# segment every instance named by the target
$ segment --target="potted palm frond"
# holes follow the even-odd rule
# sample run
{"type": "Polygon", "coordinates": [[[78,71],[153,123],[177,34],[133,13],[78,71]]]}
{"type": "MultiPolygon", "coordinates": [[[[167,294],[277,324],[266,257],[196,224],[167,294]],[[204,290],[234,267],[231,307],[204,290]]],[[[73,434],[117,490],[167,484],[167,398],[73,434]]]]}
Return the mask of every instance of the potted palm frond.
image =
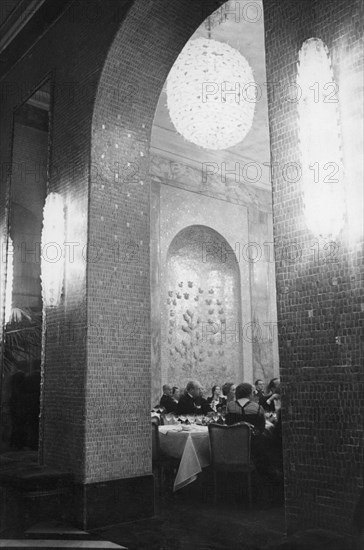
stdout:
{"type": "Polygon", "coordinates": [[[32,363],[35,359],[40,358],[42,329],[42,313],[38,310],[30,310],[17,308],[13,308],[9,322],[5,325],[3,344],[4,342],[4,353],[3,357],[4,365],[4,376],[9,375],[15,366],[25,362],[32,363]]]}

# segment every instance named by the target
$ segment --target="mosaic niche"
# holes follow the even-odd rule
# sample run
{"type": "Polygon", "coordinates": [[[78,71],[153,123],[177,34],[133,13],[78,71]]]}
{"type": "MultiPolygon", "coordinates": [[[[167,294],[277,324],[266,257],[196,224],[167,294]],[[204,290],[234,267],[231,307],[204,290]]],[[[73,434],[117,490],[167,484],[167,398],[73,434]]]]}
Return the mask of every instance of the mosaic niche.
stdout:
{"type": "Polygon", "coordinates": [[[189,379],[195,378],[201,381],[208,393],[214,384],[222,384],[227,380],[238,381],[242,365],[240,334],[241,304],[239,267],[235,254],[225,239],[214,230],[204,226],[191,226],[181,231],[173,240],[168,251],[165,281],[162,299],[162,375],[166,382],[184,387],[189,379]]]}

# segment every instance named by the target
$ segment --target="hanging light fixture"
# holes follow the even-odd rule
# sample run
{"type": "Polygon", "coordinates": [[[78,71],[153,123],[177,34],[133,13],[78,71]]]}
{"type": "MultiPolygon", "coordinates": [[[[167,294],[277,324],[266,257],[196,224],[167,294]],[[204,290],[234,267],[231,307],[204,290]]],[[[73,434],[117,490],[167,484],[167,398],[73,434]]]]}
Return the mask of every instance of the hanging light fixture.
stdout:
{"type": "Polygon", "coordinates": [[[248,62],[238,51],[227,44],[208,38],[198,38],[187,43],[174,64],[167,78],[167,104],[171,119],[177,131],[187,140],[206,149],[219,150],[234,146],[245,138],[252,125],[254,114],[256,98],[252,89],[256,90],[252,71],[248,62]]]}
{"type": "Polygon", "coordinates": [[[319,38],[310,38],[304,42],[299,53],[297,80],[298,89],[302,95],[298,101],[299,133],[302,167],[302,185],[304,209],[307,227],[317,236],[332,238],[337,236],[344,224],[345,208],[344,173],[341,152],[341,137],[338,106],[337,87],[334,80],[332,67],[328,49],[319,38]]]}
{"type": "Polygon", "coordinates": [[[43,303],[45,307],[53,307],[58,305],[60,301],[63,286],[64,274],[64,246],[65,230],[64,205],[62,197],[57,193],[51,192],[46,199],[43,214],[42,246],[41,263],[41,271],[42,293],[43,303]]]}

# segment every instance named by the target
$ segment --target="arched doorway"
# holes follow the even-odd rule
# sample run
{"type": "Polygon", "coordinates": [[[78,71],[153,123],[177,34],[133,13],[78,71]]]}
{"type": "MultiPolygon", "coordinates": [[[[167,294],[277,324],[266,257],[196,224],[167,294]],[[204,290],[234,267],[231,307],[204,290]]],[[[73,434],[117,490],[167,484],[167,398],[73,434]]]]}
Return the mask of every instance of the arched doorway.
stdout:
{"type": "MultiPolygon", "coordinates": [[[[163,5],[146,5],[136,0],[121,25],[108,54],[98,88],[92,123],[91,165],[98,168],[91,173],[89,209],[89,242],[97,249],[107,250],[102,262],[88,262],[88,288],[93,297],[88,302],[89,325],[95,323],[104,338],[87,342],[89,375],[86,379],[86,393],[94,393],[93,381],[98,380],[97,401],[103,403],[98,420],[111,414],[113,419],[106,442],[97,424],[89,423],[86,433],[85,459],[87,476],[86,483],[115,479],[149,476],[151,472],[150,411],[151,397],[151,358],[158,348],[152,346],[153,316],[151,309],[151,293],[160,283],[160,273],[151,260],[158,256],[159,239],[154,238],[156,229],[161,222],[161,203],[172,194],[183,202],[186,190],[172,185],[161,194],[153,186],[151,195],[151,182],[159,184],[151,170],[150,142],[155,114],[166,77],[183,46],[197,28],[216,7],[207,10],[204,2],[188,2],[189,15],[186,20],[186,6],[176,1],[163,5]],[[118,94],[121,82],[128,85],[128,96],[118,94]],[[117,340],[110,326],[121,328],[117,340]],[[143,35],[135,37],[135,27],[143,29],[143,35]]],[[[205,220],[185,219],[180,229],[193,225],[207,225],[224,235],[228,225],[230,251],[236,255],[240,271],[240,285],[248,290],[241,294],[241,313],[249,325],[275,322],[275,284],[272,258],[263,257],[264,242],[272,242],[271,190],[267,184],[242,186],[235,176],[227,179],[224,191],[219,197],[197,192],[190,194],[195,205],[205,203],[205,220]],[[223,218],[228,211],[229,223],[223,218]]],[[[249,378],[253,382],[254,361],[262,371],[273,372],[278,368],[277,342],[271,339],[268,334],[259,340],[249,335],[242,341],[240,349],[249,378]]]]}

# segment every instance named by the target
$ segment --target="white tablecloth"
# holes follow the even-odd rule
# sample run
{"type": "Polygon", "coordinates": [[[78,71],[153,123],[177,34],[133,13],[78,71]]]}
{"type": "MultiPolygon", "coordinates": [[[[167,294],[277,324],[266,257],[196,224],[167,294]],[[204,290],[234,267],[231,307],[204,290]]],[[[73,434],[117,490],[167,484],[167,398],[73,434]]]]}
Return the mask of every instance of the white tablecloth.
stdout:
{"type": "Polygon", "coordinates": [[[204,467],[208,466],[210,462],[210,450],[208,428],[205,426],[195,426],[189,431],[182,431],[180,426],[163,426],[159,427],[159,435],[161,451],[170,456],[177,458],[181,458],[180,464],[174,484],[174,492],[195,480],[204,467]]]}

